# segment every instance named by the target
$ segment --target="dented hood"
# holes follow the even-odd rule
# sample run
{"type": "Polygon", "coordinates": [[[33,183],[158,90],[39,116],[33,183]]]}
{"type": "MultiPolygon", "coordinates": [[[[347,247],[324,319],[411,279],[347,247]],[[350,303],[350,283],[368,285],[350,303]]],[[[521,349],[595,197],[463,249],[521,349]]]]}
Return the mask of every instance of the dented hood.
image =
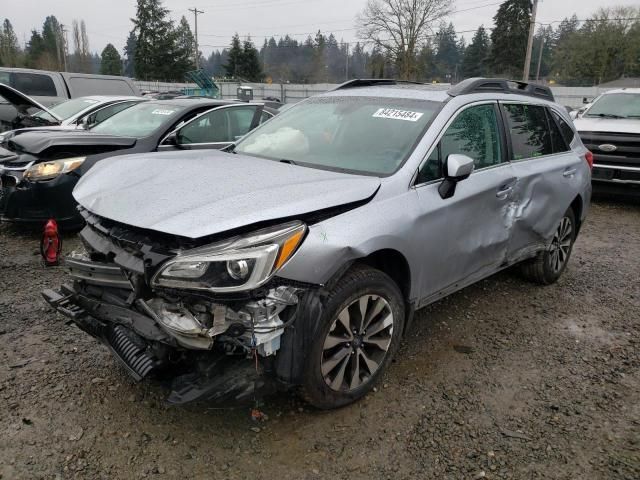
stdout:
{"type": "Polygon", "coordinates": [[[15,89],[4,84],[0,83],[0,97],[2,97],[16,108],[19,112],[23,113],[30,108],[35,108],[44,111],[58,121],[62,120],[59,116],[32,98],[15,89]]]}
{"type": "Polygon", "coordinates": [[[258,158],[215,151],[192,151],[118,156],[101,161],[82,177],[74,191],[74,197],[81,205],[97,215],[132,226],[195,239],[260,222],[296,216],[367,199],[375,194],[380,185],[378,178],[325,171],[258,158]]]}
{"type": "Polygon", "coordinates": [[[583,117],[573,120],[578,133],[585,132],[597,132],[620,133],[627,133],[636,134],[640,132],[640,119],[634,119],[596,118],[583,117]]]}
{"type": "Polygon", "coordinates": [[[134,137],[125,137],[110,135],[92,133],[84,130],[77,130],[38,129],[34,130],[22,130],[16,135],[8,139],[8,144],[10,149],[16,151],[29,153],[35,155],[39,155],[52,148],[74,147],[74,151],[81,153],[78,148],[87,147],[110,147],[114,150],[133,147],[138,140],[134,137]]]}

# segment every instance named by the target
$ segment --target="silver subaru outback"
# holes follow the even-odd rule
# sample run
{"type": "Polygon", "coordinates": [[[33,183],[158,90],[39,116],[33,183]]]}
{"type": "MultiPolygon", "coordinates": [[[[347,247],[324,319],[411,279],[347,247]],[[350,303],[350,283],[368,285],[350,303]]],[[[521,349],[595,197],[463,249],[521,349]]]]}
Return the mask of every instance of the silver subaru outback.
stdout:
{"type": "Polygon", "coordinates": [[[542,285],[555,282],[565,270],[590,204],[592,155],[580,141],[564,108],[554,103],[550,89],[526,83],[492,79],[469,79],[444,92],[431,86],[384,80],[355,80],[301,103],[256,129],[223,153],[199,150],[114,157],[100,162],[79,181],[74,193],[87,224],[80,234],[85,250],[72,253],[65,261],[70,271],[69,283],[43,293],[47,301],[81,328],[103,342],[136,380],[153,377],[170,381],[169,402],[250,400],[280,389],[298,387],[307,401],[320,408],[334,408],[354,402],[373,388],[397,351],[416,310],[514,264],[531,280],[542,285]]]}

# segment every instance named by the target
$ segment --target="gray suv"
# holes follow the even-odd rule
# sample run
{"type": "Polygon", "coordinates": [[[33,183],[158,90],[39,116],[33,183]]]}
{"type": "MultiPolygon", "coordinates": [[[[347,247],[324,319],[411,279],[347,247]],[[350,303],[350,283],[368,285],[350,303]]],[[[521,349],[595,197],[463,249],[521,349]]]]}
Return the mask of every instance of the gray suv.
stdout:
{"type": "Polygon", "coordinates": [[[591,157],[576,134],[565,109],[555,103],[549,89],[531,84],[492,79],[469,79],[444,92],[430,86],[385,80],[357,80],[298,104],[241,139],[225,152],[191,151],[120,156],[100,162],[80,180],[74,192],[87,225],[80,233],[85,249],[68,256],[69,284],[43,293],[47,301],[85,331],[102,341],[135,379],[153,376],[170,380],[169,402],[249,400],[281,388],[298,387],[308,402],[322,409],[350,404],[371,390],[397,351],[416,310],[516,263],[530,280],[543,285],[554,283],[567,267],[572,247],[588,212],[591,193],[591,157]]]}

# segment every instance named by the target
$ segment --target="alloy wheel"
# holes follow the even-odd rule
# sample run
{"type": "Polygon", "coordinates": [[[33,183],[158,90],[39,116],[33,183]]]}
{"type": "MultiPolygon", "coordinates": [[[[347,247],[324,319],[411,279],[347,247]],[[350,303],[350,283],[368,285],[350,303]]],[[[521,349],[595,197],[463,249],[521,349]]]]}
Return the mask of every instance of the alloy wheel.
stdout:
{"type": "Polygon", "coordinates": [[[561,221],[559,226],[552,240],[549,252],[549,260],[550,266],[554,273],[558,273],[564,266],[568,260],[571,249],[573,237],[573,227],[571,219],[568,217],[564,217],[561,221]]]}
{"type": "Polygon", "coordinates": [[[369,382],[384,360],[392,342],[394,323],[394,318],[390,305],[383,297],[376,295],[364,295],[354,301],[340,312],[333,322],[324,342],[321,364],[322,375],[327,385],[334,391],[351,391],[369,382]]]}

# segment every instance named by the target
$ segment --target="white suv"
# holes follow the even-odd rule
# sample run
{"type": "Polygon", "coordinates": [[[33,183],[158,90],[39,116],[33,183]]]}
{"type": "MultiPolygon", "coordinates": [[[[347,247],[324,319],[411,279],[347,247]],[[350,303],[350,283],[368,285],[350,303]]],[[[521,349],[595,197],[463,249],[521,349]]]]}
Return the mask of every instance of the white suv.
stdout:
{"type": "Polygon", "coordinates": [[[640,88],[611,90],[598,97],[582,116],[573,121],[584,144],[594,155],[593,183],[595,192],[640,196],[640,88]]]}

